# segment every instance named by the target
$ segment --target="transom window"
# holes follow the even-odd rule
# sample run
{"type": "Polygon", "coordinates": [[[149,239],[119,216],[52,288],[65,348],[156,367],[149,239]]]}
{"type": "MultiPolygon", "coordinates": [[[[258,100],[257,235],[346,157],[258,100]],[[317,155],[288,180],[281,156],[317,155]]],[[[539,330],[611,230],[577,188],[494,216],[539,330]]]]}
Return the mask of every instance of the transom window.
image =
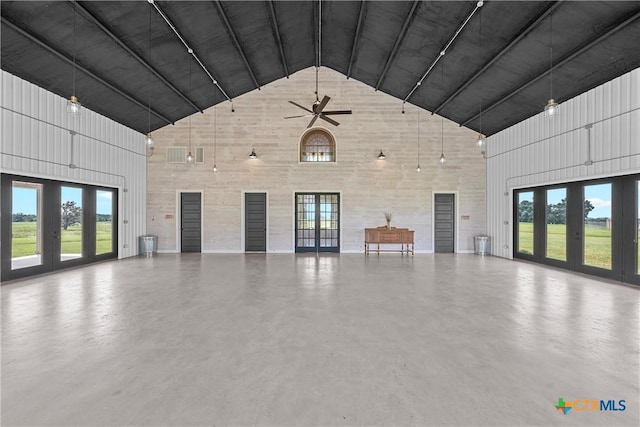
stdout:
{"type": "Polygon", "coordinates": [[[335,162],[335,141],[332,135],[328,132],[322,129],[314,129],[307,132],[302,136],[300,144],[300,162],[335,162]]]}

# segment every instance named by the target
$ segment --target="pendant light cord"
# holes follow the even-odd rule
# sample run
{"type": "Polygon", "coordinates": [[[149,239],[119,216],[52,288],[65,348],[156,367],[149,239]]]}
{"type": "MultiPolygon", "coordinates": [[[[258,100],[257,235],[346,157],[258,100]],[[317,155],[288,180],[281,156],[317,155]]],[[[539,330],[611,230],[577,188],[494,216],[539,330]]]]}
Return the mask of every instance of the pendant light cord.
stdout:
{"type": "Polygon", "coordinates": [[[214,167],[216,163],[216,141],[217,123],[216,119],[217,111],[217,110],[214,105],[213,110],[214,108],[214,136],[213,147],[214,163],[214,167]]]}
{"type": "MultiPolygon", "coordinates": [[[[479,44],[479,53],[480,63],[482,63],[482,8],[479,12],[479,34],[478,38],[479,44]]],[[[480,113],[479,118],[480,126],[480,133],[482,136],[482,113],[483,105],[482,91],[480,94],[480,113]]]]}
{"type": "Polygon", "coordinates": [[[420,110],[418,107],[418,120],[417,127],[418,133],[417,131],[418,141],[418,166],[420,162],[420,110]]]}
{"type": "Polygon", "coordinates": [[[550,16],[550,68],[550,99],[553,98],[553,13],[550,16]]]}
{"type": "MultiPolygon", "coordinates": [[[[191,95],[192,89],[192,61],[190,60],[188,61],[189,65],[189,92],[191,95]]],[[[188,152],[190,156],[191,154],[191,141],[192,115],[194,114],[190,114],[189,119],[189,150],[188,152]]]]}
{"type": "MultiPolygon", "coordinates": [[[[444,155],[444,118],[441,114],[441,154],[444,155]]],[[[444,63],[443,61],[441,68],[441,86],[444,87],[444,63]]]]}
{"type": "Polygon", "coordinates": [[[76,1],[74,0],[73,3],[73,56],[72,79],[72,95],[75,96],[76,94],[75,86],[76,62],[76,1]]]}
{"type": "MultiPolygon", "coordinates": [[[[150,61],[151,47],[151,32],[152,10],[152,6],[153,5],[149,4],[148,23],[148,37],[147,56],[147,60],[150,61]]],[[[148,85],[148,133],[151,133],[151,116],[150,103],[151,93],[148,85]]]]}

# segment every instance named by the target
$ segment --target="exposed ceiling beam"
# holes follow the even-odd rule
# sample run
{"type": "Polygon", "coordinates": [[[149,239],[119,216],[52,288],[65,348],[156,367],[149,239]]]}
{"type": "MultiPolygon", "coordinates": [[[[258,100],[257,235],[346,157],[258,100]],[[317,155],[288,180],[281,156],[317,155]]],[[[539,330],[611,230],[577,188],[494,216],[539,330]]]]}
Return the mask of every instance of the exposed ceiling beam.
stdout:
{"type": "Polygon", "coordinates": [[[501,51],[496,54],[483,66],[460,86],[444,101],[435,109],[433,110],[432,115],[437,113],[471,84],[490,67],[502,57],[506,53],[512,49],[520,40],[538,26],[545,18],[559,7],[562,1],[561,0],[551,4],[541,13],[527,24],[501,51]]]}
{"type": "Polygon", "coordinates": [[[363,17],[365,9],[365,0],[360,1],[360,5],[357,24],[354,37],[348,68],[346,76],[348,80],[351,75],[352,66],[354,61],[358,44],[359,39],[361,32],[363,17]]]}
{"type": "Polygon", "coordinates": [[[287,78],[289,78],[289,73],[286,58],[284,51],[281,37],[278,24],[274,5],[272,0],[269,0],[268,3],[271,19],[273,30],[275,34],[279,49],[283,69],[287,78]]]}
{"type": "Polygon", "coordinates": [[[144,104],[127,93],[122,89],[111,83],[82,66],[75,61],[38,38],[25,30],[19,27],[4,17],[1,17],[1,22],[38,45],[56,56],[94,79],[125,98],[139,106],[146,111],[148,110],[155,116],[165,121],[169,124],[174,124],[174,122],[155,110],[144,104]]]}
{"type": "Polygon", "coordinates": [[[248,61],[243,49],[223,8],[221,2],[216,0],[212,2],[216,7],[226,27],[227,31],[231,37],[235,47],[242,59],[253,82],[257,89],[260,89],[260,85],[257,80],[252,68],[248,61]]]}
{"type": "MultiPolygon", "coordinates": [[[[548,69],[538,75],[526,83],[515,89],[507,95],[502,97],[497,101],[485,108],[482,114],[496,107],[544,77],[552,71],[564,65],[614,33],[622,29],[640,17],[640,12],[636,12],[618,23],[602,34],[593,39],[589,42],[576,49],[571,53],[567,55],[548,69]]],[[[476,119],[482,113],[478,113],[473,116],[463,121],[459,126],[464,126],[476,119]]]]}
{"type": "Polygon", "coordinates": [[[415,11],[417,7],[421,0],[415,0],[397,37],[391,52],[388,57],[382,72],[375,86],[375,90],[378,90],[385,77],[392,62],[395,58],[398,49],[403,39],[409,25],[415,15],[415,11]]]}
{"type": "Polygon", "coordinates": [[[193,102],[187,97],[163,76],[152,66],[149,63],[136,53],[123,42],[104,24],[88,10],[78,2],[76,2],[76,6],[80,12],[106,34],[123,49],[128,53],[173,91],[194,108],[202,112],[202,109],[193,102]]]}

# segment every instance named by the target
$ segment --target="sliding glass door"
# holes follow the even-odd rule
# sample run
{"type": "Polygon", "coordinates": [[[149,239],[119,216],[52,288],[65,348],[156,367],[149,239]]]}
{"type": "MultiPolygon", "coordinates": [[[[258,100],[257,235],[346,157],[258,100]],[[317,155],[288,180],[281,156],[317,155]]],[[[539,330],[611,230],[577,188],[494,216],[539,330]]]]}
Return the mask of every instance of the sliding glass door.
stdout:
{"type": "Polygon", "coordinates": [[[1,260],[3,281],[104,259],[117,257],[117,190],[86,185],[3,174],[1,182],[2,190],[2,251],[1,260]]]}
{"type": "Polygon", "coordinates": [[[632,283],[640,283],[640,269],[638,240],[640,221],[638,202],[640,198],[640,179],[635,176],[620,177],[517,190],[514,194],[514,256],[520,258],[632,283]]]}

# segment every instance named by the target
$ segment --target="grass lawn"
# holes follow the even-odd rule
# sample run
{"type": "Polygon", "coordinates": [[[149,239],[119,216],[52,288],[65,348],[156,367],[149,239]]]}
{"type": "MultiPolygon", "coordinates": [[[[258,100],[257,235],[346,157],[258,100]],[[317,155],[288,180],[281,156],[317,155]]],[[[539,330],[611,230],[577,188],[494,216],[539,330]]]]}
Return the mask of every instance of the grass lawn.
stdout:
{"type": "MultiPolygon", "coordinates": [[[[584,242],[584,258],[583,263],[586,265],[609,269],[611,268],[611,247],[612,243],[611,234],[611,230],[604,228],[587,226],[585,229],[584,242]]],[[[562,224],[549,224],[547,227],[547,240],[546,257],[551,259],[566,260],[566,225],[562,224]]],[[[519,245],[518,252],[533,254],[533,238],[534,236],[532,223],[519,223],[519,245]]]]}
{"type": "MultiPolygon", "coordinates": [[[[14,258],[36,254],[36,222],[12,222],[12,258],[14,258]]],[[[76,224],[65,230],[61,230],[61,254],[82,254],[82,229],[80,224],[76,224]]],[[[96,222],[96,254],[107,253],[112,251],[112,222],[96,222]]]]}

